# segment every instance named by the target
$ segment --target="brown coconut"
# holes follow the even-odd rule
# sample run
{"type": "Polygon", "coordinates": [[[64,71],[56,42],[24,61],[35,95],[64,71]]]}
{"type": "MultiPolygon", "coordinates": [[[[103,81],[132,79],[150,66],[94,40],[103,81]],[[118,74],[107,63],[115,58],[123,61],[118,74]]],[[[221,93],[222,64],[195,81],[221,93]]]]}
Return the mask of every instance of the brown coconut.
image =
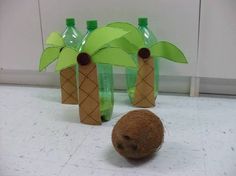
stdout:
{"type": "Polygon", "coordinates": [[[138,159],[146,157],[154,153],[158,149],[159,149],[163,141],[164,137],[164,128],[162,123],[160,119],[153,113],[147,110],[135,110],[129,112],[122,117],[117,123],[114,127],[112,133],[112,142],[114,147],[118,153],[127,158],[132,159],[138,159]]]}

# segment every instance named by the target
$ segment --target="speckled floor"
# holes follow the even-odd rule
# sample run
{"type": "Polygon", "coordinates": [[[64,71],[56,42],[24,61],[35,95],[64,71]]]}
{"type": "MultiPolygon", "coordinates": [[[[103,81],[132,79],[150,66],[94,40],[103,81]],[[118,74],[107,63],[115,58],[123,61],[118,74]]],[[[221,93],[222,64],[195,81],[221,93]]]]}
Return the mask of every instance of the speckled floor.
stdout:
{"type": "Polygon", "coordinates": [[[128,104],[128,98],[126,93],[116,93],[115,105],[113,119],[101,126],[90,126],[79,124],[78,107],[75,105],[64,105],[60,104],[59,93],[59,89],[0,85],[0,176],[81,176],[85,175],[120,176],[146,176],[150,175],[155,176],[236,176],[236,98],[229,98],[199,97],[193,98],[185,96],[163,95],[158,95],[158,104],[156,108],[150,109],[154,112],[162,119],[165,126],[165,141],[160,151],[152,157],[146,160],[136,162],[132,161],[128,161],[117,154],[114,150],[111,143],[111,135],[112,127],[123,114],[130,110],[135,109],[128,104]]]}

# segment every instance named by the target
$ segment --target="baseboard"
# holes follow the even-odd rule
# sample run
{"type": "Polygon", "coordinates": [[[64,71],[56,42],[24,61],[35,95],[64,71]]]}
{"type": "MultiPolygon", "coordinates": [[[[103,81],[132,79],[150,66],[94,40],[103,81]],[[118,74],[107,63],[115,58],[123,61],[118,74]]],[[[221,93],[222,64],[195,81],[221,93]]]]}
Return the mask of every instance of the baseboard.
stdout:
{"type": "MultiPolygon", "coordinates": [[[[190,79],[189,77],[185,77],[167,76],[160,76],[159,81],[159,92],[163,92],[178,93],[189,93],[190,87],[190,79]]],[[[115,89],[121,90],[125,90],[126,88],[126,84],[125,75],[123,74],[114,74],[114,85],[115,89]]]]}
{"type": "Polygon", "coordinates": [[[36,71],[32,71],[28,70],[29,71],[17,70],[3,70],[5,71],[0,71],[0,83],[9,84],[31,85],[36,86],[42,86],[55,87],[59,87],[59,78],[58,74],[51,72],[42,72],[40,73],[36,71]]]}
{"type": "MultiPolygon", "coordinates": [[[[40,73],[36,71],[11,70],[10,70],[0,70],[0,84],[12,84],[27,85],[40,86],[55,87],[59,87],[59,77],[57,73],[51,72],[44,72],[40,73]]],[[[230,79],[208,78],[200,78],[200,93],[220,94],[231,95],[236,95],[236,79],[230,79]]],[[[159,92],[168,93],[189,93],[191,88],[191,77],[169,76],[165,76],[161,75],[159,81],[159,92]]],[[[126,83],[125,76],[124,72],[114,70],[114,89],[119,90],[126,90],[126,83]]]]}
{"type": "MultiPolygon", "coordinates": [[[[40,86],[55,87],[59,87],[59,75],[53,72],[44,72],[40,73],[36,71],[32,71],[10,70],[3,70],[5,71],[0,71],[0,83],[5,84],[14,84],[27,85],[40,86]]],[[[189,93],[190,87],[190,78],[188,77],[163,76],[160,76],[159,87],[159,92],[163,92],[182,93],[189,93]]],[[[114,74],[114,88],[117,90],[124,90],[126,89],[126,85],[125,74],[119,70],[117,72],[115,69],[114,74]]]]}
{"type": "Polygon", "coordinates": [[[216,94],[231,95],[236,95],[236,79],[231,79],[213,78],[200,78],[200,93],[216,94]]]}

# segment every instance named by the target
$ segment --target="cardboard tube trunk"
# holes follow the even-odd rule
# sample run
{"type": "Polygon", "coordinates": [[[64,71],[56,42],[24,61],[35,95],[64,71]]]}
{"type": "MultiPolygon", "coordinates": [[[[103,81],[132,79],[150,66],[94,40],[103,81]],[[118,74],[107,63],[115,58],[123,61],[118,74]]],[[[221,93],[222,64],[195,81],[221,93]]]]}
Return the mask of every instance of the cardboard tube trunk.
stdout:
{"type": "Polygon", "coordinates": [[[155,106],[155,100],[156,98],[154,94],[154,59],[151,57],[146,58],[144,59],[140,57],[138,57],[138,64],[139,66],[137,75],[136,86],[135,92],[132,104],[135,106],[140,107],[146,108],[155,106]]]}
{"type": "Polygon", "coordinates": [[[75,66],[74,66],[67,68],[60,71],[60,77],[61,95],[61,102],[64,104],[78,104],[77,86],[76,85],[76,75],[75,66]]]}
{"type": "Polygon", "coordinates": [[[94,125],[101,125],[102,122],[100,114],[99,90],[98,84],[98,80],[97,69],[96,64],[95,64],[91,62],[89,64],[83,65],[79,65],[79,85],[78,89],[79,95],[79,106],[80,122],[85,124],[94,125]]]}

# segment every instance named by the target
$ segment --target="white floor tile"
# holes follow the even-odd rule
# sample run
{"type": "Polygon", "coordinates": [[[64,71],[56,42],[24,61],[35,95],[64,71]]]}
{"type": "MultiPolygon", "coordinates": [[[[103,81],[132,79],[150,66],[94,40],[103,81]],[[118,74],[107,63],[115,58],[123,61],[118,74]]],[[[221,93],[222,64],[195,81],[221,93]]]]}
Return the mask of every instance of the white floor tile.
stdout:
{"type": "Polygon", "coordinates": [[[57,176],[61,167],[61,166],[59,163],[55,162],[50,162],[37,159],[34,160],[34,159],[25,158],[24,156],[16,157],[4,157],[0,156],[0,175],[3,176],[57,176]]]}
{"type": "Polygon", "coordinates": [[[236,99],[231,99],[216,97],[204,97],[194,98],[185,96],[159,95],[157,106],[150,109],[161,118],[165,127],[165,141],[161,149],[154,156],[142,161],[129,161],[119,155],[112,146],[111,139],[112,128],[122,115],[131,110],[136,109],[129,104],[127,93],[116,93],[115,98],[115,106],[112,120],[103,124],[102,126],[91,126],[80,124],[78,114],[78,105],[62,105],[60,102],[60,93],[58,89],[12,86],[0,85],[0,176],[65,176],[85,175],[134,176],[140,175],[165,176],[220,176],[225,175],[232,176],[236,176],[236,99]]]}

